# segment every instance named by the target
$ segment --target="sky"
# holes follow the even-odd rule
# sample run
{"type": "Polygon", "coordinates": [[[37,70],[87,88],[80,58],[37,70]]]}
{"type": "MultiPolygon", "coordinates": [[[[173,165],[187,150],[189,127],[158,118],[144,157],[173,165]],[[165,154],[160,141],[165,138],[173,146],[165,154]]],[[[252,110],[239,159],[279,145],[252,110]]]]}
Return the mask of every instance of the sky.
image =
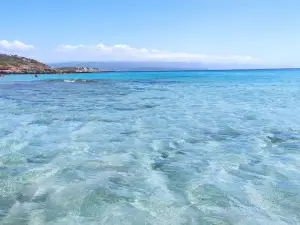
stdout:
{"type": "Polygon", "coordinates": [[[300,67],[300,0],[152,0],[53,0],[49,1],[33,0],[10,0],[1,2],[0,25],[0,52],[23,55],[47,62],[84,61],[109,61],[113,60],[126,61],[170,61],[199,62],[205,64],[235,65],[234,64],[271,66],[280,67],[300,67]]]}

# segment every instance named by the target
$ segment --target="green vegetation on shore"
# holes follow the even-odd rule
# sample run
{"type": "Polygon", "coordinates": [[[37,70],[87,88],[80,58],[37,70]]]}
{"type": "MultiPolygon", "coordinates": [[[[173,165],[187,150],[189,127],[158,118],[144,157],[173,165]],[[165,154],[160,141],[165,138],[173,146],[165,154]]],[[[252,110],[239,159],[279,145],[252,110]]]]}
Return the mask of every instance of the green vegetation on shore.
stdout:
{"type": "Polygon", "coordinates": [[[77,67],[70,67],[54,68],[47,65],[36,60],[28,58],[15,55],[0,54],[0,73],[11,74],[31,74],[35,73],[44,74],[49,74],[72,73],[85,73],[102,72],[105,71],[97,68],[77,67]]]}
{"type": "Polygon", "coordinates": [[[0,66],[21,66],[33,64],[40,64],[40,66],[48,66],[44,64],[40,62],[39,62],[36,60],[24,57],[18,56],[19,55],[14,55],[0,54],[0,66]]]}

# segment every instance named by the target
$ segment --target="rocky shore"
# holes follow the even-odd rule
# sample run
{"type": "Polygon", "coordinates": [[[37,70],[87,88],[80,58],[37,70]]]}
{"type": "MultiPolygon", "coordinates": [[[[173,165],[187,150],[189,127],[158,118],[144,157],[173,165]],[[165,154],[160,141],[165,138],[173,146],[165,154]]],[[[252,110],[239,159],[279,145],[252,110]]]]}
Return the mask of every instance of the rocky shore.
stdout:
{"type": "Polygon", "coordinates": [[[57,73],[64,73],[62,74],[67,73],[88,73],[105,72],[109,72],[108,70],[104,70],[96,68],[82,67],[64,67],[62,68],[56,68],[57,73]]]}

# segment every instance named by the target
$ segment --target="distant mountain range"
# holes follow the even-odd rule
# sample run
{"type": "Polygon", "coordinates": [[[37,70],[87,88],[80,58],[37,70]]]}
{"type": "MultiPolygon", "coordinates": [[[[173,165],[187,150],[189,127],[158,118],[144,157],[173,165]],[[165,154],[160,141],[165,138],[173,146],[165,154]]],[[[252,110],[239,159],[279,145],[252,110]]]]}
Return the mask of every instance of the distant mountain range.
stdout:
{"type": "Polygon", "coordinates": [[[55,63],[51,63],[49,64],[50,66],[58,68],[63,67],[83,67],[100,68],[104,70],[123,71],[167,71],[190,70],[206,70],[206,68],[200,63],[177,62],[147,62],[117,61],[118,62],[113,61],[110,61],[106,62],[71,62],[55,63]]]}
{"type": "Polygon", "coordinates": [[[104,61],[100,62],[94,61],[86,61],[88,62],[80,61],[69,61],[71,62],[48,63],[50,66],[58,68],[61,67],[86,67],[97,68],[105,70],[120,71],[164,71],[195,70],[215,70],[248,69],[258,69],[275,68],[273,67],[266,66],[260,65],[236,64],[218,64],[216,63],[204,64],[200,62],[172,62],[138,61],[104,61]]]}
{"type": "Polygon", "coordinates": [[[184,71],[201,70],[211,70],[244,69],[262,69],[264,67],[235,64],[226,65],[214,64],[204,64],[196,62],[166,62],[144,61],[114,61],[98,62],[94,61],[86,62],[68,62],[52,63],[48,63],[48,65],[32,59],[15,55],[0,54],[0,73],[46,73],[77,73],[113,71],[179,71],[186,70],[184,71]]]}

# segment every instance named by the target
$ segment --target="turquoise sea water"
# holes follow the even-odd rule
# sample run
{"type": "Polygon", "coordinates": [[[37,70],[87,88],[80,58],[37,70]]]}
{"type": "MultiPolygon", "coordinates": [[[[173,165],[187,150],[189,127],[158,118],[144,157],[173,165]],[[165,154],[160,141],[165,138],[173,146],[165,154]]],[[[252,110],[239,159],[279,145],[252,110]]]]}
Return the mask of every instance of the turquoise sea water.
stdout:
{"type": "Polygon", "coordinates": [[[0,224],[50,224],[151,224],[155,225],[198,224],[236,224],[245,225],[270,224],[274,225],[300,224],[300,70],[251,70],[245,71],[154,72],[53,75],[41,75],[37,78],[31,75],[16,75],[0,77],[0,224]]]}

